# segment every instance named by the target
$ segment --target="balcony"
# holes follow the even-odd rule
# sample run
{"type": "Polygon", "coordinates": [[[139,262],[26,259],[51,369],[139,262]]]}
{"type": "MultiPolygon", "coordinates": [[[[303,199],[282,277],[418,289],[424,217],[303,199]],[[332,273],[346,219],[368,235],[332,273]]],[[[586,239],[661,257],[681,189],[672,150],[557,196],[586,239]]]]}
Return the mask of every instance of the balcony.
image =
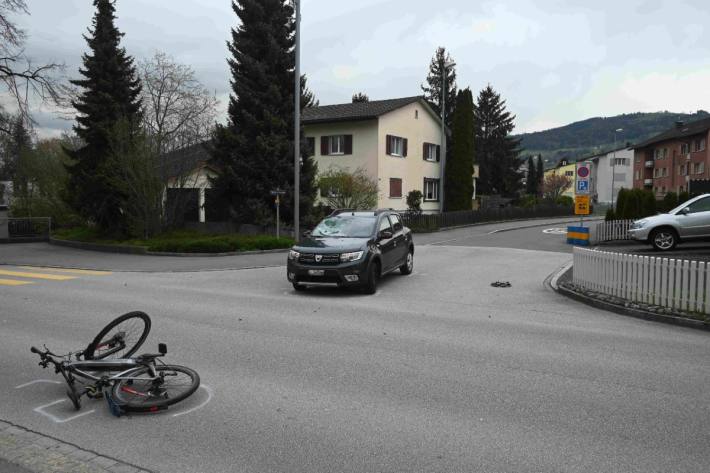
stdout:
{"type": "Polygon", "coordinates": [[[654,166],[654,161],[652,160],[649,160],[645,161],[645,167],[648,168],[653,168],[654,166]]]}
{"type": "Polygon", "coordinates": [[[644,186],[651,187],[653,184],[653,179],[647,179],[649,178],[645,179],[644,180],[644,186]]]}

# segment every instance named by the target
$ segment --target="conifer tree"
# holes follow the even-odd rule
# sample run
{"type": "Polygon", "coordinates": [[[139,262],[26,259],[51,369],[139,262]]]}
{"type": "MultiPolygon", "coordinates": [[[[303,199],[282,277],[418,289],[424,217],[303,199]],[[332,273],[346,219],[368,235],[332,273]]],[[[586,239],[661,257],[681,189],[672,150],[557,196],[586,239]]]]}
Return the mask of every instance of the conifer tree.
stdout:
{"type": "Polygon", "coordinates": [[[445,179],[445,211],[470,210],[473,191],[472,177],[474,158],[474,109],[473,98],[471,90],[467,88],[458,92],[452,122],[452,146],[450,157],[446,162],[445,179]]]}
{"type": "MultiPolygon", "coordinates": [[[[287,191],[281,200],[281,216],[288,221],[293,219],[293,105],[295,17],[291,3],[280,0],[234,0],[231,6],[239,19],[239,26],[232,30],[232,37],[227,46],[232,56],[227,60],[231,70],[231,92],[228,110],[228,124],[217,126],[211,152],[213,161],[221,170],[221,174],[213,182],[213,186],[230,209],[232,218],[238,221],[250,223],[264,223],[272,220],[274,213],[273,197],[268,192],[277,188],[287,191]]],[[[306,139],[301,139],[302,145],[300,212],[304,220],[310,212],[315,198],[315,162],[307,155],[306,139]]],[[[304,77],[301,81],[301,107],[314,103],[314,96],[306,89],[304,77]]]]}
{"type": "Polygon", "coordinates": [[[520,140],[512,137],[515,116],[506,111],[505,101],[488,85],[478,96],[474,119],[475,131],[474,141],[480,174],[479,182],[481,194],[499,194],[505,196],[514,197],[520,189],[521,174],[519,170],[522,160],[518,157],[520,140]]]}
{"type": "Polygon", "coordinates": [[[366,94],[362,92],[358,92],[352,95],[352,103],[358,103],[369,102],[369,96],[366,94]]]}
{"type": "Polygon", "coordinates": [[[544,178],[544,171],[545,173],[544,165],[541,154],[538,154],[537,158],[536,173],[536,177],[535,175],[536,181],[536,190],[535,194],[539,196],[540,192],[544,178]]]}
{"type": "Polygon", "coordinates": [[[532,155],[529,155],[527,161],[527,165],[528,169],[526,183],[526,194],[531,195],[537,195],[537,178],[538,172],[532,155]]]}
{"type": "Polygon", "coordinates": [[[71,82],[82,89],[80,96],[72,104],[79,114],[74,131],[86,145],[77,150],[66,150],[75,163],[68,168],[70,175],[68,194],[70,204],[84,217],[94,222],[105,231],[114,233],[123,231],[125,223],[121,209],[122,194],[111,185],[107,163],[110,152],[110,139],[119,123],[125,123],[132,127],[139,127],[141,117],[140,102],[140,86],[132,59],[120,45],[122,34],[115,25],[115,3],[110,0],[93,0],[96,11],[89,34],[84,36],[90,51],[82,56],[83,66],[79,71],[84,78],[71,82]]]}
{"type": "MultiPolygon", "coordinates": [[[[424,93],[424,97],[440,118],[441,114],[442,78],[442,73],[445,63],[453,61],[451,56],[444,47],[438,47],[430,63],[429,70],[426,80],[426,85],[422,84],[421,87],[424,93]]],[[[455,107],[457,95],[456,74],[455,67],[449,67],[446,72],[446,98],[445,124],[450,129],[452,125],[453,112],[455,107]]]]}

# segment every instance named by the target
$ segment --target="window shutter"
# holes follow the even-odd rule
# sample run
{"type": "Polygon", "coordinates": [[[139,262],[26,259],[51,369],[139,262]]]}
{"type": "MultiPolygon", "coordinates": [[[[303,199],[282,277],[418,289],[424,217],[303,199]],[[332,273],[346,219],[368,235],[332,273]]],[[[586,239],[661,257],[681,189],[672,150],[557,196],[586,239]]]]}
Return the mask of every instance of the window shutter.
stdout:
{"type": "Polygon", "coordinates": [[[402,179],[398,178],[390,178],[390,198],[402,198],[402,179]]]}
{"type": "Polygon", "coordinates": [[[344,135],[344,154],[349,155],[353,154],[352,153],[352,148],[353,136],[351,135],[344,135]]]}
{"type": "Polygon", "coordinates": [[[386,153],[387,155],[391,155],[391,135],[386,135],[386,153]]]}
{"type": "Polygon", "coordinates": [[[441,147],[440,145],[436,145],[436,162],[440,162],[441,147]]]}
{"type": "Polygon", "coordinates": [[[321,155],[324,156],[328,155],[328,137],[326,136],[321,136],[321,155]]]}
{"type": "Polygon", "coordinates": [[[407,148],[408,140],[405,138],[403,138],[403,157],[407,157],[407,148]]]}
{"type": "Polygon", "coordinates": [[[423,159],[423,160],[427,160],[428,143],[423,143],[422,153],[423,159]]]}

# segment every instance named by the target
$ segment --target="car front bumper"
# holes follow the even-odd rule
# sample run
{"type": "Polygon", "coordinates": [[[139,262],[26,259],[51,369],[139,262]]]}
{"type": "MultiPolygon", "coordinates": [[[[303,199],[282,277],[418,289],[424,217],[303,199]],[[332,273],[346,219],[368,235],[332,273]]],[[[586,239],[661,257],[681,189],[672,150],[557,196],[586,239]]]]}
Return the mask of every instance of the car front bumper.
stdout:
{"type": "Polygon", "coordinates": [[[327,265],[303,264],[293,260],[288,260],[287,267],[287,279],[293,283],[307,285],[357,286],[366,282],[367,272],[367,264],[365,260],[358,261],[333,265],[327,265]]]}
{"type": "Polygon", "coordinates": [[[649,237],[650,232],[650,228],[642,227],[643,228],[629,229],[628,233],[631,239],[641,241],[647,241],[649,237]]]}

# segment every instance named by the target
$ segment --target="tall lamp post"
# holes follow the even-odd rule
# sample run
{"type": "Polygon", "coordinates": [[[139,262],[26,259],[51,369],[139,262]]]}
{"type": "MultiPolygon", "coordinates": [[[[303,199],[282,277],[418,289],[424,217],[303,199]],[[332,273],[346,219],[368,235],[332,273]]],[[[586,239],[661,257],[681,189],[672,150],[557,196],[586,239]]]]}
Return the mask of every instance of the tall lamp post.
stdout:
{"type": "Polygon", "coordinates": [[[615,175],[615,167],[616,163],[615,158],[616,158],[617,138],[617,133],[623,132],[623,128],[619,128],[614,131],[614,145],[612,167],[612,176],[611,199],[611,208],[614,209],[614,197],[615,175]]]}
{"type": "Polygon", "coordinates": [[[447,149],[446,145],[445,108],[447,91],[446,82],[446,77],[448,69],[456,65],[455,61],[443,61],[442,74],[441,107],[441,166],[440,185],[441,207],[440,211],[444,213],[444,206],[445,194],[444,190],[445,184],[445,173],[447,149]]]}
{"type": "Polygon", "coordinates": [[[297,243],[300,238],[300,213],[299,209],[300,199],[300,93],[301,89],[300,80],[300,0],[294,0],[295,12],[295,47],[294,52],[295,56],[294,79],[295,83],[294,96],[294,194],[294,238],[297,243]]]}

